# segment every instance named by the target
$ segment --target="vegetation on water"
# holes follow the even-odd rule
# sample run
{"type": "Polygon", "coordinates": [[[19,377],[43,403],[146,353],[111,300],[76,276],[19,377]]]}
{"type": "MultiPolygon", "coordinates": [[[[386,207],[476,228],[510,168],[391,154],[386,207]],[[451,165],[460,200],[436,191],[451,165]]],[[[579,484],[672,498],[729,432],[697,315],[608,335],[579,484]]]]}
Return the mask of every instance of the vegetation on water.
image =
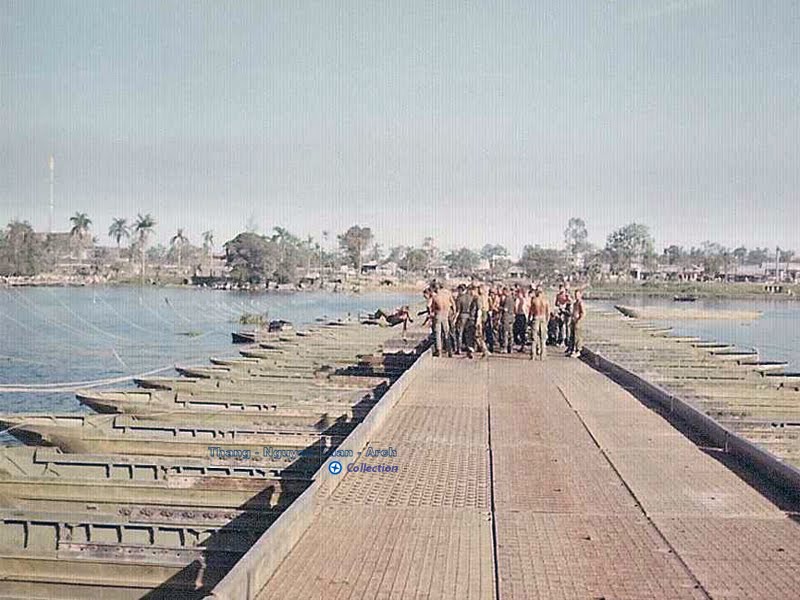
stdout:
{"type": "Polygon", "coordinates": [[[247,313],[243,313],[238,320],[239,324],[248,325],[266,326],[269,322],[267,314],[247,313]]]}

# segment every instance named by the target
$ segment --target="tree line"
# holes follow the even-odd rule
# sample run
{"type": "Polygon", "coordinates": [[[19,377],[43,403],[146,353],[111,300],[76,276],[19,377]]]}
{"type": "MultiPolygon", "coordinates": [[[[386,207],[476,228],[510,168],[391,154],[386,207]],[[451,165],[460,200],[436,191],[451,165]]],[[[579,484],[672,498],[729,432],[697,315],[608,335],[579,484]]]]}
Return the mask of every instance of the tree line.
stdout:
{"type": "MultiPolygon", "coordinates": [[[[370,227],[354,225],[336,237],[337,250],[327,249],[311,236],[302,239],[279,225],[264,235],[249,230],[224,243],[225,259],[233,278],[242,283],[296,282],[303,272],[317,271],[351,265],[359,274],[366,261],[382,264],[391,263],[408,272],[424,274],[444,266],[454,275],[467,276],[475,273],[482,264],[493,275],[504,275],[513,263],[508,249],[498,244],[485,244],[480,250],[464,247],[442,252],[432,237],[425,238],[420,246],[394,246],[385,253],[370,227]]],[[[775,261],[788,262],[796,255],[790,250],[739,247],[731,249],[710,240],[688,249],[675,245],[668,246],[660,253],[655,252],[655,241],[646,225],[632,222],[609,233],[603,248],[589,244],[586,222],[579,218],[570,218],[564,231],[564,244],[559,249],[526,244],[516,264],[527,277],[542,278],[575,271],[579,263],[582,271],[592,277],[600,273],[604,265],[608,265],[612,273],[627,274],[635,263],[648,267],[658,263],[682,266],[700,265],[708,273],[723,273],[737,265],[758,265],[775,261]]],[[[209,230],[202,233],[202,247],[192,245],[183,228],[179,228],[169,241],[169,247],[149,244],[158,222],[151,214],[139,214],[134,219],[114,218],[106,234],[115,243],[120,258],[126,253],[131,262],[136,261],[143,280],[149,263],[168,261],[181,267],[186,263],[211,254],[214,246],[214,232],[209,230]]],[[[55,258],[51,237],[35,233],[28,222],[12,221],[0,233],[0,275],[35,275],[52,269],[55,258]]],[[[98,242],[91,232],[92,221],[86,213],[76,212],[70,219],[69,241],[80,250],[98,242]]],[[[327,243],[331,232],[324,231],[322,240],[327,243]]]]}
{"type": "MultiPolygon", "coordinates": [[[[12,220],[0,234],[0,276],[31,276],[50,271],[59,257],[58,252],[64,249],[55,235],[36,233],[27,221],[12,220]]],[[[148,262],[176,261],[180,270],[186,251],[196,251],[181,227],[170,239],[169,249],[159,245],[150,247],[150,240],[158,223],[152,215],[139,213],[134,220],[120,217],[113,219],[106,235],[115,242],[120,258],[126,253],[131,261],[138,260],[140,275],[144,277],[148,262]],[[123,249],[123,241],[127,242],[127,248],[123,249]]],[[[69,250],[79,259],[84,258],[87,250],[98,243],[98,238],[91,234],[92,220],[86,213],[76,212],[70,219],[71,228],[68,233],[69,250]]],[[[203,252],[209,254],[213,245],[213,231],[203,232],[203,252]]]]}

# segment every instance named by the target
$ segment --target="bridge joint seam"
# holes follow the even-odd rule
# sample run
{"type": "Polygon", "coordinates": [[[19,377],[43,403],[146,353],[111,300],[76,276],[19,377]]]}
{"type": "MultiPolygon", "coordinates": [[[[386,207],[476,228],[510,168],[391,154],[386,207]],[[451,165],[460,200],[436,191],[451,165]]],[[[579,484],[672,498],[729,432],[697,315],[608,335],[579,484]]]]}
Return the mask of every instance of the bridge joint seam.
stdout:
{"type": "Polygon", "coordinates": [[[491,404],[489,390],[489,371],[487,365],[486,372],[486,386],[485,390],[487,417],[487,444],[489,464],[489,480],[490,502],[490,509],[492,536],[492,552],[495,600],[500,600],[499,556],[498,553],[498,540],[495,497],[495,484],[492,439],[491,416],[491,404]]]}
{"type": "Polygon", "coordinates": [[[658,526],[652,519],[637,496],[622,476],[614,463],[599,443],[596,437],[578,411],[570,401],[568,396],[560,385],[555,385],[567,405],[573,412],[605,460],[631,496],[647,521],[679,562],[689,576],[694,582],[697,589],[701,591],[708,600],[712,599],[711,595],[702,584],[698,578],[658,526]]]}

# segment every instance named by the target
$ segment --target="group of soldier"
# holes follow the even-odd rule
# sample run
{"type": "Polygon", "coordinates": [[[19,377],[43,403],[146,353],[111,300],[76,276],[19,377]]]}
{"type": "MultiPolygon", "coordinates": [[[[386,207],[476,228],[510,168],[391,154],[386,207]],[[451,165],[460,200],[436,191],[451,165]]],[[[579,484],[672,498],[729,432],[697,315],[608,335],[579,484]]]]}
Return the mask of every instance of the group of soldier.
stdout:
{"type": "Polygon", "coordinates": [[[581,290],[570,291],[567,284],[560,284],[552,306],[539,286],[488,286],[482,283],[460,284],[455,293],[439,283],[433,282],[423,293],[427,303],[427,312],[434,338],[434,356],[466,354],[471,359],[476,351],[485,357],[492,353],[525,352],[527,344],[531,344],[530,357],[543,360],[546,354],[546,346],[565,347],[565,355],[579,357],[582,347],[582,333],[585,310],[581,290]]]}

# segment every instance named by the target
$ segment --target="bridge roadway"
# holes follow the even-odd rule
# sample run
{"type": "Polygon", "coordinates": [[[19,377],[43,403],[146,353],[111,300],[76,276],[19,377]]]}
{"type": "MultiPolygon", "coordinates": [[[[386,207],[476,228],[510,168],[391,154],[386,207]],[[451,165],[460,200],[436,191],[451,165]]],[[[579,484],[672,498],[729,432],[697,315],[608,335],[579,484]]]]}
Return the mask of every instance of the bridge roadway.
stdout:
{"type": "Polygon", "coordinates": [[[360,458],[357,463],[398,465],[398,473],[343,473],[336,489],[317,508],[312,523],[258,595],[259,600],[420,599],[562,599],[797,598],[800,594],[800,526],[791,516],[618,385],[580,361],[553,357],[541,363],[499,356],[487,360],[433,359],[425,362],[370,444],[373,448],[395,448],[398,456],[384,459],[360,458]]]}

